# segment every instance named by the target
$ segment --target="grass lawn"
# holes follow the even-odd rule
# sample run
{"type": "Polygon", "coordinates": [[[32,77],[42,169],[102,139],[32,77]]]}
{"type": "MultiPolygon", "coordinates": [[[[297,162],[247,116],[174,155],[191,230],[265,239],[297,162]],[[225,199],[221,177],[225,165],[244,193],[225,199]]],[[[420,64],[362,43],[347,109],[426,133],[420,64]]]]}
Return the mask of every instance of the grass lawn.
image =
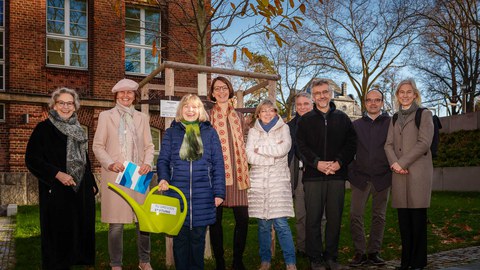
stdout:
{"type": "MultiPolygon", "coordinates": [[[[428,252],[431,253],[463,247],[480,245],[480,192],[461,193],[457,192],[434,192],[432,196],[432,205],[428,212],[429,221],[428,228],[428,252]]],[[[17,261],[15,269],[41,269],[40,242],[39,215],[37,206],[21,206],[16,217],[16,225],[15,240],[17,261]]],[[[382,257],[387,260],[398,259],[400,255],[400,240],[396,210],[389,207],[387,211],[387,222],[383,247],[382,257]]],[[[107,238],[108,226],[100,222],[100,211],[98,207],[96,229],[96,262],[95,269],[109,269],[108,263],[109,259],[107,247],[107,238]]],[[[348,215],[350,204],[350,192],[347,190],[344,210],[340,243],[340,262],[345,263],[354,255],[350,236],[348,215]]],[[[247,269],[257,269],[260,262],[258,254],[257,227],[257,221],[253,217],[250,221],[248,237],[244,260],[247,269]]],[[[124,269],[137,269],[136,240],[134,225],[126,225],[124,239],[124,269]]],[[[165,243],[163,235],[152,235],[152,252],[151,257],[153,269],[165,269],[165,243]]],[[[232,254],[232,235],[234,223],[232,210],[226,209],[224,213],[224,225],[225,257],[227,261],[227,265],[231,264],[232,254]]],[[[272,263],[272,269],[284,269],[282,253],[277,241],[276,253],[272,263]]],[[[307,269],[308,263],[307,258],[297,258],[297,269],[307,269]]],[[[214,269],[214,260],[206,260],[206,269],[214,269]]],[[[294,219],[290,219],[291,228],[295,235],[294,219]]],[[[369,219],[371,215],[367,214],[366,219],[366,226],[370,225],[369,219]]],[[[76,269],[83,269],[81,266],[76,269]]]]}

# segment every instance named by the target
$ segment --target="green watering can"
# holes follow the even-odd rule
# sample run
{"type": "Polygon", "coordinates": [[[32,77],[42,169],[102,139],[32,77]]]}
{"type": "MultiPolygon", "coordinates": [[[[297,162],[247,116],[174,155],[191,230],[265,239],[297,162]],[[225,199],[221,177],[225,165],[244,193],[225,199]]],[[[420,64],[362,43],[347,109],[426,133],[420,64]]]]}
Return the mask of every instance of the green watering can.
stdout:
{"type": "Polygon", "coordinates": [[[182,198],[184,207],[183,212],[180,212],[180,200],[176,198],[153,193],[158,190],[158,185],[151,189],[142,205],[140,205],[132,198],[122,190],[108,182],[108,186],[115,191],[125,199],[133,209],[139,222],[140,231],[155,233],[165,233],[172,236],[176,236],[182,227],[187,214],[187,201],[182,191],[174,186],[169,185],[169,188],[177,192],[182,198]]]}

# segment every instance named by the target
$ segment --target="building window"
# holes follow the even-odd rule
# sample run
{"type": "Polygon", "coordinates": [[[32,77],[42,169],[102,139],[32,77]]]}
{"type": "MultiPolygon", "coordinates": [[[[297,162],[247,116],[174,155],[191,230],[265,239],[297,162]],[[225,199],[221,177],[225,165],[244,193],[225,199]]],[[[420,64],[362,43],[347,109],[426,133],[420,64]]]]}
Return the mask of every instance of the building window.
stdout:
{"type": "Polygon", "coordinates": [[[156,165],[156,161],[157,162],[160,150],[161,140],[161,135],[160,130],[155,128],[151,127],[151,131],[152,139],[154,146],[154,153],[153,166],[155,169],[156,165]]]}
{"type": "Polygon", "coordinates": [[[160,14],[157,10],[130,7],[126,7],[125,50],[125,72],[132,74],[142,74],[140,75],[150,74],[158,65],[160,57],[160,40],[159,36],[160,30],[160,14]]]}
{"type": "Polygon", "coordinates": [[[4,53],[5,35],[5,11],[4,13],[5,7],[5,2],[4,0],[0,0],[0,91],[5,90],[5,57],[4,53]]]}
{"type": "Polygon", "coordinates": [[[5,122],[5,117],[6,119],[5,112],[5,104],[1,103],[0,104],[0,122],[5,122]]]}
{"type": "Polygon", "coordinates": [[[47,0],[47,65],[56,66],[63,66],[86,69],[88,64],[87,61],[87,34],[87,4],[86,0],[47,0]]]}

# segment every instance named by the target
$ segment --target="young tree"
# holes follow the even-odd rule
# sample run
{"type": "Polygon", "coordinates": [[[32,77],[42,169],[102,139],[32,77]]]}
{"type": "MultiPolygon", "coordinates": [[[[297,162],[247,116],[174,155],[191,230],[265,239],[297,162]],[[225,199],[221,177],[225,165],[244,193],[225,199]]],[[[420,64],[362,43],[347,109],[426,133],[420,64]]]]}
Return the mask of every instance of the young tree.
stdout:
{"type": "MultiPolygon", "coordinates": [[[[176,49],[184,51],[188,55],[199,65],[208,65],[208,56],[212,47],[218,46],[239,48],[248,58],[252,55],[245,45],[245,40],[252,36],[262,34],[268,37],[272,36],[279,45],[283,44],[284,40],[277,32],[278,27],[287,28],[294,31],[302,25],[302,18],[293,14],[298,10],[305,12],[305,5],[291,0],[265,0],[252,2],[248,0],[230,1],[221,0],[144,0],[149,4],[163,10],[168,10],[168,25],[181,28],[194,41],[198,51],[195,55],[184,49],[183,44],[167,32],[158,32],[158,39],[165,38],[177,45],[176,49]],[[232,42],[223,42],[225,33],[232,31],[232,27],[241,20],[248,21],[251,25],[238,34],[232,42]],[[218,35],[219,44],[211,44],[211,38],[218,35]]],[[[112,5],[120,16],[123,0],[110,0],[112,5]]],[[[233,56],[234,63],[238,55],[235,48],[233,56]]],[[[154,44],[154,53],[158,52],[159,48],[154,44]]]]}
{"type": "Polygon", "coordinates": [[[428,86],[429,92],[435,96],[447,99],[451,105],[451,114],[458,114],[460,110],[457,105],[461,105],[464,112],[473,112],[475,97],[480,95],[479,81],[480,49],[480,36],[479,11],[478,0],[457,0],[453,1],[441,0],[432,1],[432,6],[422,15],[427,19],[424,32],[418,49],[419,53],[414,64],[424,75],[424,80],[428,86]]]}
{"type": "Polygon", "coordinates": [[[325,66],[339,73],[347,75],[357,94],[362,104],[362,110],[365,110],[364,96],[382,74],[388,69],[393,66],[401,67],[406,65],[406,49],[418,38],[418,12],[421,7],[414,1],[405,0],[399,1],[375,0],[331,0],[321,5],[310,3],[307,7],[307,14],[303,29],[305,29],[308,36],[305,40],[320,54],[324,54],[324,57],[317,57],[325,66]]]}

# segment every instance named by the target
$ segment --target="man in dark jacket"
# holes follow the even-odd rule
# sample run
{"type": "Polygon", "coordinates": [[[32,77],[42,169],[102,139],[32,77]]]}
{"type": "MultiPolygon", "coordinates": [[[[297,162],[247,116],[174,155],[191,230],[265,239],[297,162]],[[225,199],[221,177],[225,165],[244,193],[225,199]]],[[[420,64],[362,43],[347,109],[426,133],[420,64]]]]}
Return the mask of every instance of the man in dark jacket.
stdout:
{"type": "Polygon", "coordinates": [[[303,162],[298,158],[295,135],[297,128],[297,124],[300,117],[312,110],[313,106],[310,94],[304,92],[300,92],[295,97],[295,105],[296,113],[295,117],[288,122],[288,125],[290,129],[290,133],[292,140],[292,145],[288,155],[288,160],[291,173],[292,188],[294,199],[294,206],[296,222],[296,240],[297,256],[305,256],[305,217],[306,219],[305,206],[304,193],[302,180],[303,170],[303,162]]]}
{"type": "Polygon", "coordinates": [[[341,111],[337,110],[334,104],[331,100],[333,96],[333,89],[327,80],[322,79],[312,82],[312,94],[315,104],[313,110],[302,117],[299,122],[296,136],[298,149],[305,166],[303,181],[305,193],[306,215],[306,252],[310,259],[312,270],[325,269],[324,265],[333,270],[344,268],[337,263],[339,239],[345,192],[345,181],[347,177],[347,167],[353,158],[356,147],[356,135],[349,117],[341,111]],[[321,221],[325,208],[327,222],[325,234],[325,250],[323,246],[321,221]]]}
{"type": "Polygon", "coordinates": [[[350,263],[351,266],[361,266],[369,261],[376,265],[381,265],[385,264],[384,260],[379,257],[383,238],[388,197],[392,179],[390,167],[384,149],[385,143],[390,122],[390,116],[381,114],[381,109],[383,106],[383,94],[377,90],[370,90],[366,95],[365,101],[367,113],[360,119],[352,122],[357,135],[356,159],[349,165],[349,180],[351,184],[352,193],[351,198],[350,221],[352,239],[355,251],[354,257],[350,263]],[[363,218],[366,204],[370,195],[372,196],[372,218],[370,232],[370,236],[367,249],[363,218]]]}

